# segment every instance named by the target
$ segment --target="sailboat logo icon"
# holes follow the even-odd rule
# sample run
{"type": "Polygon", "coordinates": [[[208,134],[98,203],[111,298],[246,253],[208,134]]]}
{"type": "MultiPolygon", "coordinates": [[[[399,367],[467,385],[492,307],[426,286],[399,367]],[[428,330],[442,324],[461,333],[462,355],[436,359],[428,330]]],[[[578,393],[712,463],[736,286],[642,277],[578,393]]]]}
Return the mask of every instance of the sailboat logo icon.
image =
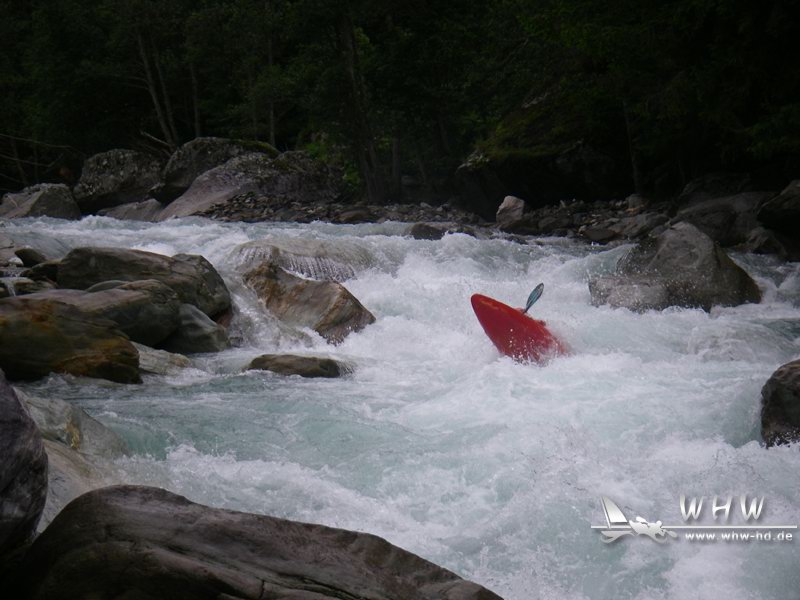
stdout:
{"type": "Polygon", "coordinates": [[[644,535],[659,543],[664,543],[667,535],[677,539],[677,534],[662,525],[662,521],[650,522],[638,515],[635,520],[628,520],[616,504],[607,497],[603,496],[601,500],[606,520],[606,526],[591,526],[599,530],[604,537],[602,542],[611,543],[626,535],[644,535]]]}

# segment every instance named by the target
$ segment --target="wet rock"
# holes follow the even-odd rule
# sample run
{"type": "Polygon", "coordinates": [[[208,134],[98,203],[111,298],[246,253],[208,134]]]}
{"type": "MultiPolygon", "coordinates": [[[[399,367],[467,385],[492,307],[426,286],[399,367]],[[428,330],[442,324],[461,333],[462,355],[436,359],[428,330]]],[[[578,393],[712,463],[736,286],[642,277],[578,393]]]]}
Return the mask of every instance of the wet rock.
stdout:
{"type": "Polygon", "coordinates": [[[149,222],[154,222],[158,220],[158,216],[164,207],[158,200],[151,198],[140,202],[132,202],[111,208],[98,211],[99,215],[122,220],[127,220],[149,222]]]}
{"type": "Polygon", "coordinates": [[[225,328],[217,324],[196,307],[190,304],[182,304],[179,309],[178,318],[178,326],[173,333],[160,343],[160,347],[169,352],[185,354],[222,351],[231,345],[225,328]]]}
{"type": "Polygon", "coordinates": [[[158,160],[147,154],[128,149],[114,149],[90,157],[84,163],[80,179],[72,192],[83,214],[94,213],[100,210],[132,202],[139,202],[145,200],[150,189],[160,181],[161,164],[158,160]]]}
{"type": "Polygon", "coordinates": [[[375,259],[371,252],[353,242],[341,240],[297,239],[272,240],[268,239],[251,241],[236,247],[233,251],[241,268],[252,268],[266,260],[270,260],[286,270],[319,280],[343,281],[374,265],[375,259]]]}
{"type": "Polygon", "coordinates": [[[513,196],[506,196],[496,212],[495,220],[499,229],[506,232],[514,233],[518,232],[520,225],[524,223],[523,218],[526,206],[524,199],[513,196]]]}
{"type": "Polygon", "coordinates": [[[346,364],[329,358],[283,354],[266,354],[253,359],[246,369],[251,370],[267,370],[282,375],[297,375],[308,378],[336,378],[351,372],[352,368],[346,364]]]}
{"type": "Polygon", "coordinates": [[[784,444],[793,443],[800,441],[800,360],[796,360],[782,366],[774,372],[762,389],[761,412],[761,433],[767,447],[784,444]]]}
{"type": "Polygon", "coordinates": [[[127,443],[114,432],[89,415],[79,407],[56,398],[42,398],[25,393],[19,390],[15,390],[19,398],[25,405],[44,439],[60,443],[67,447],[85,454],[103,456],[111,458],[126,455],[128,451],[127,443]]]}
{"type": "Polygon", "coordinates": [[[78,497],[90,491],[120,482],[99,460],[90,455],[83,454],[59,442],[46,439],[43,442],[48,458],[47,497],[37,529],[37,533],[44,531],[65,506],[78,497]]]}
{"type": "Polygon", "coordinates": [[[655,238],[648,238],[638,244],[618,262],[615,278],[594,278],[590,284],[593,304],[598,305],[606,303],[635,310],[662,309],[668,306],[699,307],[708,310],[714,305],[731,306],[749,302],[759,302],[761,295],[757,285],[747,273],[727,256],[723,250],[706,235],[689,223],[678,223],[655,238]],[[620,287],[625,280],[629,282],[625,287],[620,287]]]}
{"type": "Polygon", "coordinates": [[[243,195],[250,194],[295,201],[303,205],[325,204],[341,196],[340,179],[332,169],[301,152],[284,152],[274,159],[262,153],[251,152],[231,159],[219,166],[209,170],[197,177],[186,192],[167,206],[159,216],[159,220],[198,214],[243,195]]]}
{"type": "Polygon", "coordinates": [[[50,598],[111,598],[123,590],[127,598],[167,598],[178,600],[262,599],[266,598],[361,599],[396,598],[426,600],[499,600],[498,596],[376,536],[264,516],[205,507],[159,488],[116,486],[89,492],[68,505],[32,546],[19,576],[25,587],[18,593],[31,600],[50,598]]]}
{"type": "Polygon", "coordinates": [[[779,195],[765,202],[758,214],[758,220],[768,227],[784,234],[795,240],[800,239],[800,179],[791,182],[779,195]]]}
{"type": "Polygon", "coordinates": [[[211,317],[228,309],[231,304],[230,295],[221,277],[214,268],[205,258],[195,255],[180,254],[170,257],[148,252],[115,248],[78,248],[73,250],[58,264],[56,278],[60,287],[75,289],[85,289],[102,282],[114,280],[134,281],[152,279],[159,281],[173,289],[183,303],[193,304],[211,317]]]}
{"type": "Polygon", "coordinates": [[[47,458],[38,429],[20,400],[6,380],[4,374],[0,370],[0,455],[2,459],[0,463],[0,557],[14,551],[31,537],[35,530],[45,504],[47,489],[47,458]]]}
{"type": "Polygon", "coordinates": [[[47,291],[53,289],[54,285],[46,280],[37,281],[24,277],[6,277],[0,279],[0,298],[27,295],[47,291]]]}
{"type": "Polygon", "coordinates": [[[715,241],[724,247],[740,244],[747,240],[752,230],[758,227],[757,214],[761,205],[773,194],[769,192],[748,192],[733,196],[711,199],[698,202],[678,212],[672,223],[687,222],[692,224],[715,241]]]}
{"type": "Polygon", "coordinates": [[[45,298],[75,306],[85,313],[95,318],[110,320],[133,341],[153,346],[165,339],[176,330],[181,303],[175,291],[163,283],[152,279],[124,283],[111,289],[93,292],[65,289],[53,290],[31,295],[31,299],[45,298]]]}
{"type": "Polygon", "coordinates": [[[800,261],[800,239],[792,239],[787,236],[763,227],[757,227],[751,231],[746,241],[742,247],[745,251],[752,252],[758,254],[770,254],[775,255],[784,260],[793,261],[800,261]]]}
{"type": "Polygon", "coordinates": [[[621,236],[628,239],[637,239],[646,235],[659,226],[667,223],[669,219],[666,214],[655,212],[647,212],[623,218],[616,224],[610,227],[621,236]]]}
{"type": "Polygon", "coordinates": [[[375,322],[375,317],[343,286],[337,282],[307,280],[293,275],[274,263],[267,261],[246,273],[244,277],[245,283],[254,290],[270,311],[281,320],[296,327],[307,327],[314,330],[331,343],[340,343],[350,332],[359,331],[369,324],[375,322]]]}
{"type": "Polygon", "coordinates": [[[703,175],[688,182],[677,199],[677,205],[685,207],[711,199],[734,196],[752,190],[752,181],[748,174],[717,172],[703,175]]]}
{"type": "Polygon", "coordinates": [[[62,219],[80,219],[80,211],[68,187],[62,184],[38,184],[26,188],[19,192],[5,194],[0,205],[0,219],[7,219],[29,217],[50,217],[62,219]]]}
{"type": "Polygon", "coordinates": [[[377,218],[376,213],[367,207],[361,207],[342,211],[332,219],[332,222],[343,224],[353,224],[374,222],[377,218]]]}
{"type": "Polygon", "coordinates": [[[191,366],[191,360],[180,354],[152,348],[141,344],[133,343],[139,354],[140,370],[143,374],[162,375],[174,375],[191,366]]]}
{"type": "Polygon", "coordinates": [[[0,299],[0,365],[9,379],[36,379],[53,372],[100,378],[123,383],[139,382],[138,354],[126,336],[114,327],[112,322],[92,317],[74,306],[49,299],[32,299],[28,296],[0,299]]]}
{"type": "Polygon", "coordinates": [[[601,227],[594,226],[590,227],[587,227],[581,230],[581,235],[585,238],[592,242],[599,243],[606,243],[618,237],[617,232],[607,227],[601,227]]]}
{"type": "Polygon", "coordinates": [[[231,159],[244,154],[255,152],[259,152],[271,157],[277,156],[278,152],[272,147],[267,144],[258,142],[250,142],[212,137],[201,137],[193,140],[180,147],[170,158],[163,170],[163,183],[152,191],[154,197],[163,202],[168,203],[177,198],[189,188],[197,177],[209,170],[224,164],[231,159]]]}
{"type": "Polygon", "coordinates": [[[48,260],[48,258],[41,252],[33,248],[23,247],[25,248],[19,248],[15,250],[15,254],[22,262],[24,267],[30,268],[48,260]]]}

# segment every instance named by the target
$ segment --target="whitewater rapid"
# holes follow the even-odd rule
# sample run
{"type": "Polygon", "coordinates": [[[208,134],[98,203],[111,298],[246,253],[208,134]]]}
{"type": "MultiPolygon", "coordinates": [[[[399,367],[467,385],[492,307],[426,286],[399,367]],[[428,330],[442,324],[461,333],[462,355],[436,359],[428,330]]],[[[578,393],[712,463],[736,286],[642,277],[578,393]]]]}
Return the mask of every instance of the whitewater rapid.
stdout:
{"type": "Polygon", "coordinates": [[[711,311],[677,309],[641,314],[589,304],[588,277],[611,270],[626,247],[607,249],[553,238],[527,245],[455,234],[436,242],[403,238],[404,224],[353,225],[229,224],[193,219],[147,224],[92,217],[74,223],[42,219],[8,222],[5,230],[18,237],[53,236],[67,248],[85,245],[135,248],[171,255],[181,252],[203,254],[223,274],[240,309],[232,327],[239,346],[219,355],[196,357],[194,368],[174,377],[146,377],[144,385],[123,385],[58,376],[26,386],[32,393],[72,400],[125,437],[135,453],[112,465],[126,481],[161,486],[205,504],[371,532],[490,588],[507,599],[787,599],[800,595],[800,543],[693,543],[682,539],[659,544],[640,536],[605,545],[591,526],[605,523],[599,497],[612,497],[628,515],[675,523],[678,496],[766,496],[764,521],[800,525],[800,453],[796,447],[765,449],[759,443],[760,389],[776,367],[800,356],[800,268],[765,257],[733,255],[756,279],[764,293],[763,303],[711,311]],[[313,335],[296,336],[265,315],[241,283],[236,245],[259,239],[311,238],[359,250],[372,258],[345,285],[378,319],[336,347],[313,335]],[[517,364],[497,353],[474,318],[468,298],[476,291],[519,306],[540,280],[547,288],[533,310],[573,351],[543,367],[517,364]],[[240,370],[254,355],[275,351],[321,354],[353,362],[356,373],[342,380],[308,380],[240,370]]]}

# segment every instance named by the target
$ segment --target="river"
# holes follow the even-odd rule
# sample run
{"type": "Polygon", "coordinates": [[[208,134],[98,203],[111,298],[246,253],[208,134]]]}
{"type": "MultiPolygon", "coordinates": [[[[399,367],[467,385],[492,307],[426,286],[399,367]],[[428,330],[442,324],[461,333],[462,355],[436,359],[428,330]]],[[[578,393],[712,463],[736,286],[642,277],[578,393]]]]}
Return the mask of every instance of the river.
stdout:
{"type": "MultiPolygon", "coordinates": [[[[134,453],[112,465],[126,481],[161,486],[204,504],[371,532],[488,587],[508,600],[553,599],[667,598],[786,599],[800,596],[800,542],[697,542],[667,539],[662,545],[640,535],[605,544],[591,525],[605,524],[600,496],[612,498],[628,517],[680,523],[679,495],[711,498],[744,495],[766,497],[761,523],[800,524],[800,453],[797,448],[763,448],[759,442],[761,387],[778,366],[800,356],[800,268],[765,257],[733,255],[756,279],[764,293],[763,303],[711,311],[680,309],[635,314],[626,310],[591,306],[587,278],[610,270],[626,247],[607,249],[561,239],[546,239],[527,245],[455,234],[434,242],[402,237],[405,224],[315,225],[219,223],[195,218],[149,224],[90,217],[75,223],[46,219],[11,221],[5,229],[16,236],[53,236],[69,247],[87,245],[135,248],[170,255],[181,252],[203,254],[225,277],[239,310],[231,329],[239,345],[221,354],[196,356],[194,368],[172,377],[146,377],[143,385],[123,385],[58,376],[24,386],[33,393],[74,401],[127,439],[134,453]],[[345,285],[378,319],[373,325],[332,347],[317,336],[295,336],[266,315],[241,283],[236,245],[259,238],[316,238],[370,257],[345,285]],[[519,306],[540,280],[546,292],[533,309],[570,346],[571,354],[541,366],[517,364],[497,354],[473,315],[468,298],[476,291],[519,306]],[[353,362],[356,372],[340,380],[312,380],[240,371],[254,355],[275,351],[321,354],[353,362]]],[[[733,510],[729,523],[742,523],[733,510]]]]}

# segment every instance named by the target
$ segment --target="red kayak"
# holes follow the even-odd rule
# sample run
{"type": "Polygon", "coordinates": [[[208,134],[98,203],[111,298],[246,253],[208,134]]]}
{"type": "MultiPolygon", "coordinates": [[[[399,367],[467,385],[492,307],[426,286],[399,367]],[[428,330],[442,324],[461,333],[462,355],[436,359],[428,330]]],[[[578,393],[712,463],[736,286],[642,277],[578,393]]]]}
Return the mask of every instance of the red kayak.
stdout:
{"type": "Polygon", "coordinates": [[[521,309],[514,308],[486,296],[475,294],[471,297],[472,307],[486,334],[501,353],[521,362],[535,361],[542,362],[553,356],[567,353],[566,346],[548,330],[545,323],[523,314],[521,309]]]}

